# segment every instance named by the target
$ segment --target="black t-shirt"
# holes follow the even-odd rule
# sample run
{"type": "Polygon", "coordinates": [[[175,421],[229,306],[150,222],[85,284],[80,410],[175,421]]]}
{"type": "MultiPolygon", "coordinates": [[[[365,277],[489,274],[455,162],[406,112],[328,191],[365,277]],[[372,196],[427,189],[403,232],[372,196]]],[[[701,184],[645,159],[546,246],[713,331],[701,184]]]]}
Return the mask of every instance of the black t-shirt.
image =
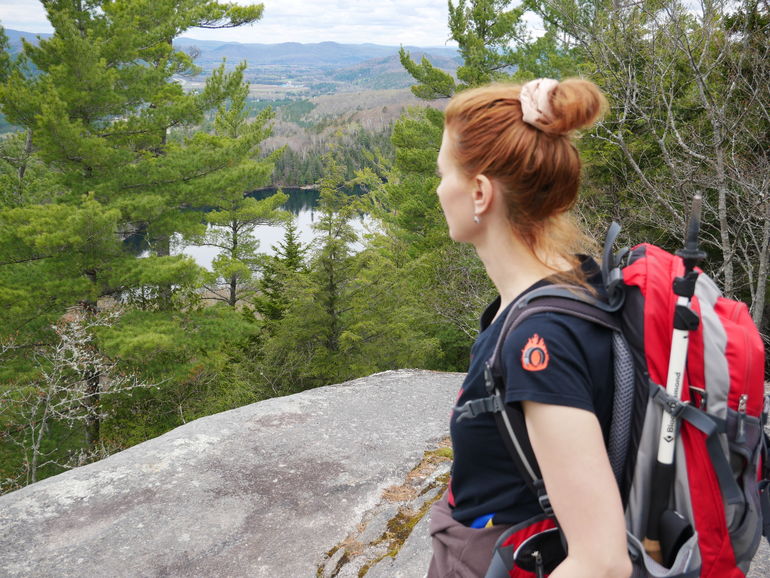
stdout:
{"type": "MultiPolygon", "coordinates": [[[[606,438],[611,416],[612,396],[614,390],[610,330],[567,314],[548,312],[535,314],[523,321],[506,339],[501,356],[502,366],[506,388],[505,403],[514,403],[526,400],[579,408],[596,413],[606,438]]],[[[515,524],[542,512],[535,497],[519,473],[504,445],[492,413],[482,414],[472,419],[457,420],[457,412],[453,412],[450,425],[454,454],[449,500],[455,520],[467,525],[482,525],[491,515],[493,524],[515,524]]],[[[500,304],[499,297],[486,309],[481,319],[481,332],[472,348],[469,370],[457,400],[458,407],[470,400],[487,396],[484,379],[484,364],[492,354],[508,308],[492,322],[500,304]]],[[[601,291],[601,278],[597,264],[588,258],[582,265],[588,276],[588,282],[601,291]]],[[[549,283],[544,280],[532,286],[527,292],[549,283]]]]}

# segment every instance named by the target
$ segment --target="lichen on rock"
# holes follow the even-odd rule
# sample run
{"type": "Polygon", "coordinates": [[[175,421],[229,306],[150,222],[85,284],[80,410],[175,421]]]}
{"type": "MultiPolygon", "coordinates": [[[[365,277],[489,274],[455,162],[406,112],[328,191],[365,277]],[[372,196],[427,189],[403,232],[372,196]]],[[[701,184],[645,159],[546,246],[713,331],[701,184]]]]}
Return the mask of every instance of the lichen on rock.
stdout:
{"type": "Polygon", "coordinates": [[[422,459],[405,477],[402,483],[386,487],[377,506],[365,514],[354,530],[326,554],[316,573],[319,578],[331,578],[353,576],[363,577],[375,566],[388,557],[395,558],[415,527],[428,512],[432,504],[440,498],[446,488],[452,456],[449,438],[443,438],[434,449],[426,451],[422,459]]]}

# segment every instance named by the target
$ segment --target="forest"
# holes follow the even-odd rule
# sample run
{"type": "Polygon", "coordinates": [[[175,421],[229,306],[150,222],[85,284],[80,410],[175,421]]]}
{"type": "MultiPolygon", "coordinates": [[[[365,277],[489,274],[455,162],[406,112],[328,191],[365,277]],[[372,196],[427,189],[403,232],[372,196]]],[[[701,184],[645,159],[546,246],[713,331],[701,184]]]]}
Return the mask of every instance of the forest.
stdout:
{"type": "Polygon", "coordinates": [[[602,0],[449,0],[449,27],[463,62],[453,75],[402,48],[400,58],[420,102],[386,126],[329,131],[319,146],[304,151],[267,145],[283,113],[303,119],[313,106],[300,102],[254,107],[241,65],[214,69],[200,90],[185,91],[176,78],[198,71],[193,55],[174,49],[173,40],[191,27],[226,28],[259,21],[263,8],[203,0],[66,0],[44,3],[55,34],[13,55],[0,32],[0,111],[14,129],[0,138],[0,491],[6,492],[137,444],[197,418],[273,397],[401,367],[464,372],[480,312],[495,293],[471,247],[451,243],[436,196],[436,158],[442,135],[442,104],[457,91],[488,82],[581,76],[595,81],[611,103],[604,120],[577,140],[585,163],[578,217],[599,242],[612,219],[623,224],[622,243],[650,241],[672,251],[681,246],[690,199],[698,191],[704,196],[702,246],[709,256],[703,266],[728,296],[744,300],[767,342],[769,324],[768,273],[770,246],[770,11],[766,0],[711,1],[641,0],[631,3],[602,0]],[[313,243],[301,243],[283,192],[258,200],[246,193],[269,186],[313,183],[320,193],[313,243]],[[253,231],[265,224],[282,224],[286,234],[270,256],[254,242],[253,231]],[[210,271],[175,249],[179,240],[218,250],[210,271]],[[362,236],[351,222],[364,213],[377,225],[362,236]],[[542,20],[544,32],[535,36],[525,23],[532,13],[542,20]],[[127,249],[126,238],[141,234],[142,253],[127,249]]]}

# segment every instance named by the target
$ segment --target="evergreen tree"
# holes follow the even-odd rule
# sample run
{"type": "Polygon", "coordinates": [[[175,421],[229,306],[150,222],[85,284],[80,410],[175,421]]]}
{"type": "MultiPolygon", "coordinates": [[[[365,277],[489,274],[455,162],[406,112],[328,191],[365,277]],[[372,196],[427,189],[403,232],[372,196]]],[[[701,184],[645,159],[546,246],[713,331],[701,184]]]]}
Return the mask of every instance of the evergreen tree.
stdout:
{"type": "Polygon", "coordinates": [[[215,132],[211,135],[202,135],[206,148],[217,151],[215,155],[233,168],[214,173],[211,178],[205,177],[201,180],[210,186],[208,206],[212,209],[204,213],[208,228],[199,244],[217,247],[222,250],[213,261],[213,277],[206,286],[213,299],[224,301],[233,308],[239,301],[250,300],[254,292],[253,279],[258,259],[258,242],[253,234],[258,226],[279,224],[288,218],[288,213],[279,209],[289,197],[279,192],[266,199],[256,200],[245,193],[266,184],[273,167],[272,161],[281,151],[276,152],[266,159],[259,159],[259,145],[269,134],[267,123],[271,117],[270,109],[263,110],[252,122],[247,122],[248,112],[246,105],[249,86],[242,81],[242,74],[245,64],[240,64],[233,74],[241,76],[240,81],[226,102],[220,106],[214,122],[215,132]]]}
{"type": "Polygon", "coordinates": [[[493,289],[472,247],[454,243],[449,237],[444,217],[436,193],[439,180],[436,174],[436,161],[443,131],[443,114],[438,110],[426,108],[411,111],[396,122],[393,132],[393,142],[396,152],[395,162],[379,177],[370,174],[363,179],[371,190],[367,196],[371,214],[382,226],[384,237],[376,241],[379,251],[389,266],[401,272],[397,277],[401,286],[393,291],[402,291],[414,300],[413,314],[422,319],[421,324],[425,331],[437,340],[439,352],[427,363],[430,368],[462,371],[467,368],[467,350],[477,331],[477,314],[493,295],[493,289]]]}
{"type": "MultiPolygon", "coordinates": [[[[440,366],[442,353],[437,339],[429,334],[431,313],[423,309],[420,297],[409,277],[410,271],[395,264],[383,237],[375,237],[362,250],[352,222],[361,208],[357,197],[348,193],[351,183],[345,181],[343,168],[333,148],[324,158],[324,177],[319,181],[320,199],[317,209],[318,219],[307,273],[283,276],[280,292],[271,303],[280,314],[280,318],[270,323],[271,330],[265,337],[255,358],[260,359],[254,372],[262,377],[265,388],[276,395],[345,380],[383,370],[419,366],[440,366]]],[[[282,274],[300,262],[287,247],[281,258],[287,265],[282,274]]]]}
{"type": "Polygon", "coordinates": [[[9,45],[7,36],[3,27],[0,25],[0,82],[4,82],[6,80],[12,69],[12,59],[9,52],[9,45]]]}
{"type": "MultiPolygon", "coordinates": [[[[186,140],[177,130],[200,123],[206,110],[218,107],[240,83],[240,75],[221,72],[213,75],[200,93],[185,93],[173,76],[195,71],[189,55],[173,50],[172,39],[190,26],[228,26],[244,20],[253,21],[261,15],[261,6],[246,8],[202,0],[181,4],[172,0],[152,1],[119,0],[114,2],[51,2],[44,4],[55,33],[35,46],[25,43],[23,60],[28,64],[12,72],[0,89],[0,102],[8,120],[30,132],[31,142],[49,168],[60,177],[48,200],[76,204],[88,193],[106,207],[120,209],[123,223],[146,230],[151,252],[164,258],[170,254],[170,237],[175,233],[185,234],[201,229],[197,216],[179,209],[202,206],[209,192],[208,186],[200,187],[205,177],[226,167],[217,153],[194,136],[186,140]]],[[[163,268],[178,268],[178,260],[147,260],[144,282],[157,275],[159,306],[170,307],[169,283],[160,283],[167,275],[163,268]]],[[[109,291],[106,269],[89,271],[90,278],[105,291],[109,291]]]]}
{"type": "Polygon", "coordinates": [[[258,293],[254,300],[254,308],[260,315],[268,332],[272,332],[274,323],[281,320],[290,304],[288,292],[288,287],[292,277],[304,271],[306,267],[305,262],[306,249],[299,240],[295,223],[291,221],[285,225],[284,238],[277,246],[273,246],[274,254],[265,258],[262,267],[262,274],[258,284],[258,293]]]}
{"type": "Polygon", "coordinates": [[[424,56],[419,64],[410,57],[409,52],[402,47],[400,51],[400,59],[403,66],[418,83],[411,88],[416,96],[425,99],[449,98],[457,91],[489,82],[514,79],[523,80],[546,76],[559,78],[566,73],[574,73],[577,69],[571,51],[558,41],[558,28],[546,25],[545,33],[536,38],[530,33],[523,18],[529,7],[529,2],[517,3],[507,0],[459,0],[455,3],[450,0],[448,23],[452,39],[457,42],[463,63],[456,71],[457,79],[435,67],[424,56]]]}
{"type": "Polygon", "coordinates": [[[436,192],[439,180],[436,174],[436,160],[441,143],[443,130],[443,112],[430,108],[410,110],[395,122],[392,134],[392,141],[395,151],[395,161],[387,167],[381,178],[367,184],[372,190],[368,197],[371,204],[370,211],[383,225],[390,235],[400,238],[411,257],[415,258],[451,242],[447,235],[446,226],[436,192]]]}
{"type": "Polygon", "coordinates": [[[331,150],[324,158],[324,174],[319,183],[320,195],[318,207],[319,221],[313,225],[317,235],[315,242],[316,250],[312,264],[311,277],[317,289],[315,297],[320,309],[319,336],[321,340],[323,353],[319,362],[319,370],[322,375],[334,371],[335,359],[340,350],[340,338],[344,325],[343,317],[346,311],[345,296],[354,272],[351,244],[357,241],[357,236],[350,222],[354,210],[345,188],[344,169],[331,150]]]}
{"type": "Polygon", "coordinates": [[[350,222],[353,211],[350,198],[345,189],[344,170],[332,149],[324,156],[324,174],[319,183],[320,197],[317,209],[318,220],[314,225],[315,234],[308,274],[299,276],[293,276],[285,294],[289,304],[280,321],[272,324],[273,330],[261,346],[260,355],[263,361],[259,371],[275,393],[287,393],[350,378],[349,363],[341,357],[340,337],[348,320],[348,291],[355,272],[351,244],[358,239],[350,222]]]}
{"type": "MultiPolygon", "coordinates": [[[[201,269],[188,257],[170,255],[172,235],[199,236],[205,226],[198,211],[238,189],[240,194],[265,182],[272,159],[257,159],[258,144],[266,135],[267,116],[233,135],[220,126],[218,134],[191,133],[213,112],[237,100],[243,92],[242,70],[217,69],[200,92],[185,92],[175,77],[196,71],[189,55],[173,50],[172,39],[189,27],[229,27],[258,20],[263,6],[244,6],[201,0],[113,0],[82,3],[61,0],[43,3],[55,33],[35,46],[26,42],[20,62],[0,65],[0,104],[3,114],[24,133],[3,142],[3,150],[10,152],[0,169],[0,295],[2,323],[0,342],[13,344],[7,350],[2,369],[13,376],[10,388],[21,387],[39,371],[31,361],[30,351],[55,345],[54,323],[71,305],[94,317],[110,297],[137,304],[141,310],[129,312],[95,342],[106,353],[163,383],[163,389],[143,392],[148,407],[165,406],[176,390],[190,391],[191,375],[215,376],[224,366],[221,343],[240,339],[252,329],[221,308],[199,309],[195,290],[200,286],[201,269]],[[138,259],[124,248],[122,238],[133,231],[145,231],[150,257],[138,259]]],[[[100,387],[103,377],[96,366],[86,376],[93,419],[86,427],[86,438],[94,446],[116,431],[101,424],[100,387]]],[[[146,432],[160,433],[186,416],[178,403],[176,417],[149,411],[146,432]]],[[[124,398],[112,413],[136,417],[137,399],[124,398]]],[[[123,434],[116,437],[117,447],[140,440],[123,434]]],[[[220,383],[209,378],[194,383],[220,383]]]]}

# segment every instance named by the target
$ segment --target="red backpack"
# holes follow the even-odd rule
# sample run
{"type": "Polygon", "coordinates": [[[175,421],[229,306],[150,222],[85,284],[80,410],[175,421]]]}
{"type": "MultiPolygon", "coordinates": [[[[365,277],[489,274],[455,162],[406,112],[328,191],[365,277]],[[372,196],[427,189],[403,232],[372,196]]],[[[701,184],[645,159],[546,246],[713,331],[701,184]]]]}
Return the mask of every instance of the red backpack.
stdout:
{"type": "MultiPolygon", "coordinates": [[[[588,319],[613,330],[615,388],[608,452],[626,510],[628,544],[635,577],[744,577],[762,536],[770,531],[768,440],[764,431],[770,400],[764,393],[764,345],[745,304],[724,298],[712,280],[694,267],[702,255],[697,249],[697,218],[692,218],[686,248],[675,256],[647,243],[613,255],[611,249],[620,227],[613,223],[605,245],[602,271],[609,298],[602,302],[571,287],[548,286],[526,294],[508,313],[493,356],[487,362],[487,388],[491,396],[483,406],[492,410],[510,454],[542,506],[543,514],[510,528],[498,541],[486,578],[547,576],[564,558],[564,541],[551,507],[528,439],[522,409],[500,403],[503,386],[500,368],[500,350],[509,332],[527,317],[538,312],[555,311],[588,319]]],[[[475,408],[455,408],[471,417],[480,412],[483,400],[478,400],[475,408]]]]}

